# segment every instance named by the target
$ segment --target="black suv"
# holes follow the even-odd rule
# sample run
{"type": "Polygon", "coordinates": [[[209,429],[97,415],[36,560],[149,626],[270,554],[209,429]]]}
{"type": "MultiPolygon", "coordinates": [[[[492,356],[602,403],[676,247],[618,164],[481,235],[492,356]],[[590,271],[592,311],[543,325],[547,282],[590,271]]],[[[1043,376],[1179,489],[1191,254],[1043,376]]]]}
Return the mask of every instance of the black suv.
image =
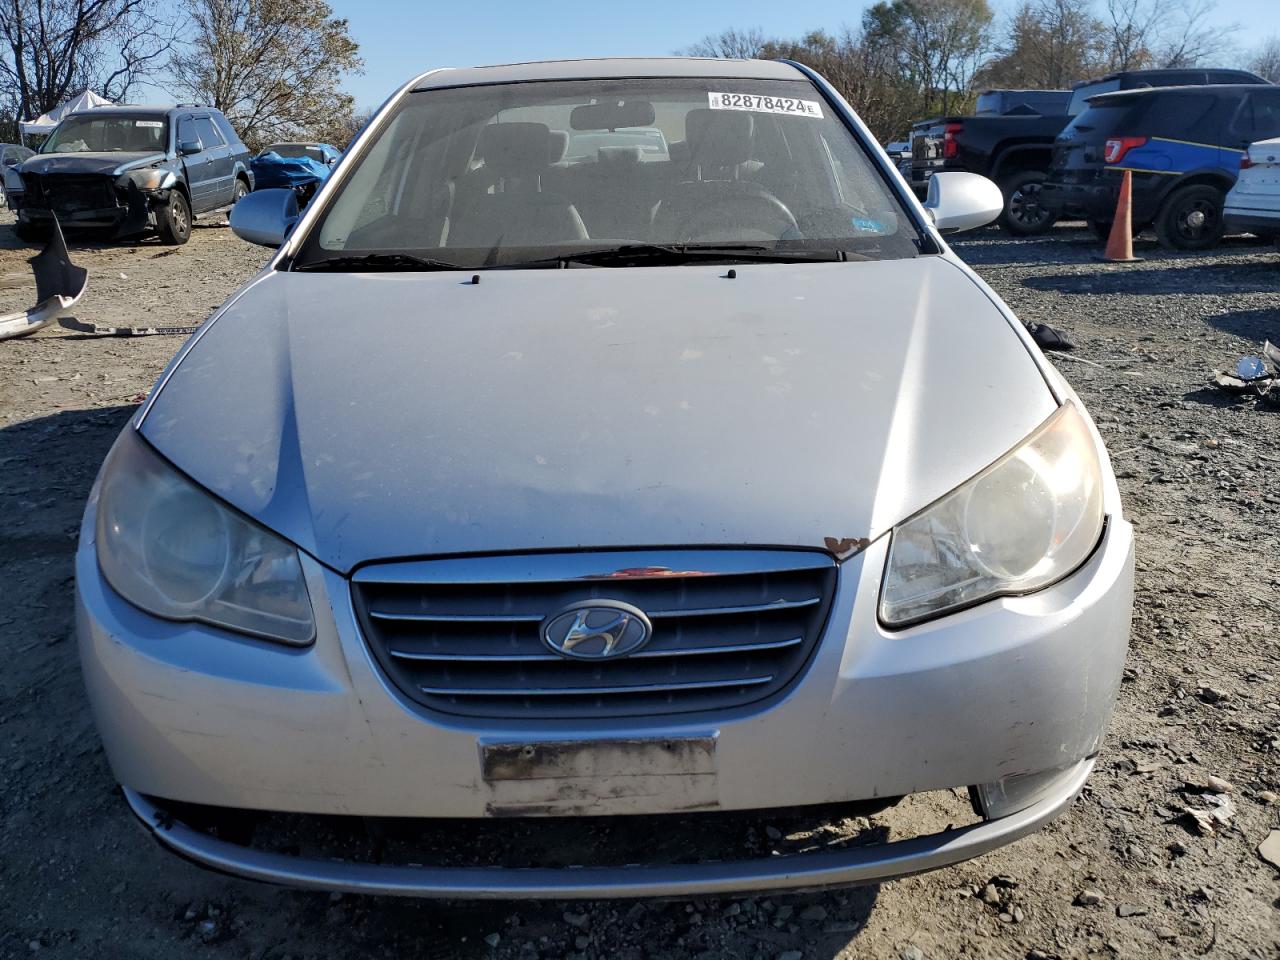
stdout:
{"type": "Polygon", "coordinates": [[[116,106],[96,108],[67,116],[54,130],[37,153],[18,168],[26,189],[15,230],[24,240],[42,239],[55,215],[64,229],[87,228],[107,229],[116,238],[155,229],[166,244],[186,243],[195,217],[229,207],[254,188],[249,163],[251,155],[221,111],[186,105],[177,107],[116,106]]]}
{"type": "Polygon", "coordinates": [[[1223,234],[1223,201],[1236,180],[1246,148],[1254,141],[1280,136],[1280,85],[1215,85],[1124,91],[1096,96],[1057,139],[1052,165],[1042,192],[1042,203],[1056,214],[1083,215],[1100,237],[1108,234],[1116,207],[1121,175],[1126,170],[1132,171],[1134,232],[1153,226],[1163,246],[1194,251],[1215,246],[1223,234]]]}
{"type": "MultiPolygon", "coordinates": [[[[947,116],[919,122],[912,126],[911,186],[923,198],[927,192],[929,178],[939,171],[969,171],[987,176],[1001,186],[1006,205],[999,222],[1004,229],[1016,235],[1033,235],[1051,228],[1056,216],[1041,202],[1041,192],[1055,140],[1074,116],[1085,110],[1088,99],[1100,93],[1141,88],[1213,84],[1254,84],[1270,86],[1264,78],[1241,70],[1195,68],[1138,70],[1113,73],[1075,85],[1070,92],[1044,91],[1033,97],[1027,92],[1006,97],[1002,104],[989,97],[990,107],[974,116],[947,116]],[[992,108],[1002,108],[1004,113],[993,113],[992,108]]],[[[980,97],[979,107],[988,106],[980,97]]]]}

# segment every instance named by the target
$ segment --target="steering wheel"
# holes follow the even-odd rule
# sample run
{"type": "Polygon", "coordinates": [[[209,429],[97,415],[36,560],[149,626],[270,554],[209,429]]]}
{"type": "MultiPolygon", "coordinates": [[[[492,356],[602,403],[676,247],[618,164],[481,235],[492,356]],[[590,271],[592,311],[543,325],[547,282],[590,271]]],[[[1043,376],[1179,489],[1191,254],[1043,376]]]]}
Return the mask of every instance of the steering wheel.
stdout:
{"type": "Polygon", "coordinates": [[[724,195],[701,204],[679,222],[677,232],[681,242],[695,242],[773,240],[799,236],[800,232],[796,219],[787,206],[773,194],[765,192],[724,195]]]}

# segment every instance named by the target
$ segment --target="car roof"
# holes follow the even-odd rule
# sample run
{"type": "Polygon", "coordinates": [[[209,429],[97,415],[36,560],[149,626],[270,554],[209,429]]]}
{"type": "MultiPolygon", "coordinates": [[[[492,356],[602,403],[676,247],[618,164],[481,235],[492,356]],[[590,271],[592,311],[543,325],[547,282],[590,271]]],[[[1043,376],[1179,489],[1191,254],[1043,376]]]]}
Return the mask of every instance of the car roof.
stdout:
{"type": "Polygon", "coordinates": [[[1231,75],[1242,79],[1251,78],[1247,82],[1257,85],[1267,84],[1265,78],[1246,70],[1235,68],[1211,67],[1189,67],[1185,68],[1152,68],[1116,71],[1094,78],[1084,80],[1073,85],[1073,90],[1082,87],[1115,80],[1173,77],[1194,75],[1217,74],[1231,75]]]}
{"type": "Polygon", "coordinates": [[[217,109],[210,107],[186,105],[182,106],[164,105],[140,105],[115,104],[91,108],[90,110],[78,111],[74,115],[89,113],[96,115],[132,115],[143,114],[164,115],[195,112],[218,113],[217,109]]]}
{"type": "Polygon", "coordinates": [[[1124,99],[1151,96],[1174,96],[1186,94],[1221,94],[1242,92],[1252,95],[1280,89],[1275,85],[1245,84],[1212,84],[1208,85],[1187,85],[1160,87],[1149,87],[1107,92],[1088,97],[1088,103],[1111,103],[1124,99]]]}
{"type": "Polygon", "coordinates": [[[798,80],[805,77],[795,66],[779,61],[707,58],[668,57],[664,58],[620,58],[547,61],[462,68],[446,68],[420,75],[411,86],[414,91],[454,87],[549,80],[589,80],[673,77],[798,80]]]}

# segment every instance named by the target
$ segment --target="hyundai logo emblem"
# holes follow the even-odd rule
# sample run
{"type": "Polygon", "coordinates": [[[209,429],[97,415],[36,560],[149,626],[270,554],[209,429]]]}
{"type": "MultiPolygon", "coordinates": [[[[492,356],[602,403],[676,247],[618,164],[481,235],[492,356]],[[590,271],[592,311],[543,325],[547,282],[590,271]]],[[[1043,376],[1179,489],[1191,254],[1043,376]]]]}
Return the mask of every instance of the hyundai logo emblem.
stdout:
{"type": "Polygon", "coordinates": [[[593,600],[570,604],[548,617],[541,625],[541,634],[544,644],[555,653],[568,658],[584,660],[600,660],[624,657],[641,649],[651,639],[652,627],[647,616],[635,606],[612,600],[593,600]]]}

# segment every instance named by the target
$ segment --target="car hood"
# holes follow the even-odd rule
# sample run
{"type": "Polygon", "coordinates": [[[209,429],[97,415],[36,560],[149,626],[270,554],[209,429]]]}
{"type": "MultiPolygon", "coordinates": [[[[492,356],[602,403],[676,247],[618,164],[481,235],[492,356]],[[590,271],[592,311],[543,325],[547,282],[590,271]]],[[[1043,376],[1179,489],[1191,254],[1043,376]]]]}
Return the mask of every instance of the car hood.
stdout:
{"type": "Polygon", "coordinates": [[[874,538],[1000,457],[1050,414],[1056,403],[1028,348],[988,296],[963,270],[939,256],[902,261],[736,267],[736,280],[714,266],[487,271],[477,285],[460,273],[266,273],[208,326],[161,386],[140,427],[145,437],[173,463],[203,485],[339,571],[373,559],[479,552],[648,546],[771,545],[821,548],[874,538]]]}
{"type": "Polygon", "coordinates": [[[80,175],[97,174],[116,176],[129,170],[163,161],[167,158],[163,153],[113,152],[94,152],[37,155],[26,160],[21,167],[22,173],[49,174],[71,174],[80,175]]]}

